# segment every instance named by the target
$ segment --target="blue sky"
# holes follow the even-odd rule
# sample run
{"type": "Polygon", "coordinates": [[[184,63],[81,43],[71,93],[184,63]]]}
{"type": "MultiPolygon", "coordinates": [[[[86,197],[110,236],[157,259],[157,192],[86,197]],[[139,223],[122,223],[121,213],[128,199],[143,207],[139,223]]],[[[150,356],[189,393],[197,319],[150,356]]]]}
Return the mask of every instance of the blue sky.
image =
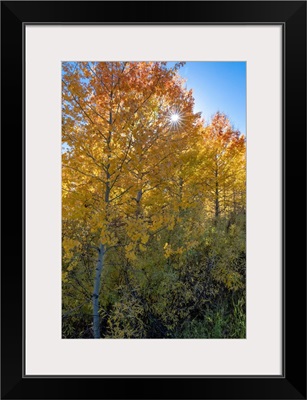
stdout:
{"type": "MultiPolygon", "coordinates": [[[[193,95],[195,99],[195,112],[201,111],[206,123],[210,121],[212,115],[219,111],[226,114],[234,128],[239,130],[241,133],[246,134],[246,62],[187,62],[179,71],[180,75],[187,80],[186,84],[188,89],[193,89],[193,95]]],[[[169,63],[170,66],[175,63],[169,63]]]]}

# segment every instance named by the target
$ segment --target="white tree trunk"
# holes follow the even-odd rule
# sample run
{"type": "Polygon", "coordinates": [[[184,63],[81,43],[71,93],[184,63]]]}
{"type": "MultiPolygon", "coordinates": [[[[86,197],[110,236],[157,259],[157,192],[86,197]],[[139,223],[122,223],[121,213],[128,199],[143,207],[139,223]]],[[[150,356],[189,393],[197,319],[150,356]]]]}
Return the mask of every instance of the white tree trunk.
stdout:
{"type": "Polygon", "coordinates": [[[98,255],[95,278],[94,282],[93,301],[93,324],[94,338],[99,340],[100,336],[100,329],[99,306],[99,295],[100,289],[101,275],[103,267],[105,251],[105,246],[102,244],[100,244],[98,255]]]}

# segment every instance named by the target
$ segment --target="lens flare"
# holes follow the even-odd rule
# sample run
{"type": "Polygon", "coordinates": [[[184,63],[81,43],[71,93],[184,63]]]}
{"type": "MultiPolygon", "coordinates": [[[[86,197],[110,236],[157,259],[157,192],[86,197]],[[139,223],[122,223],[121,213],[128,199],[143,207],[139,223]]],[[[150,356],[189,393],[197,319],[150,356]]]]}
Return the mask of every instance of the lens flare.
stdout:
{"type": "Polygon", "coordinates": [[[175,110],[175,111],[173,110],[169,115],[169,124],[171,127],[171,128],[175,129],[179,128],[182,124],[183,123],[183,119],[181,114],[179,111],[175,110]]]}
{"type": "Polygon", "coordinates": [[[172,114],[171,117],[171,122],[173,123],[177,123],[179,120],[180,119],[179,114],[175,113],[176,114],[172,114]]]}

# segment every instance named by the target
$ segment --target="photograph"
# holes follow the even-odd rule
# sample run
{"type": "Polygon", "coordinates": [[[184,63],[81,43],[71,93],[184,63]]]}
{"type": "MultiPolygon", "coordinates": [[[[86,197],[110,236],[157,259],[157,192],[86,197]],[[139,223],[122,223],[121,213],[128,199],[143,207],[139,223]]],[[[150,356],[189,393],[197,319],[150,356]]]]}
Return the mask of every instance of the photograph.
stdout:
{"type": "Polygon", "coordinates": [[[62,62],[62,339],[246,339],[246,62],[101,61],[62,62]]]}

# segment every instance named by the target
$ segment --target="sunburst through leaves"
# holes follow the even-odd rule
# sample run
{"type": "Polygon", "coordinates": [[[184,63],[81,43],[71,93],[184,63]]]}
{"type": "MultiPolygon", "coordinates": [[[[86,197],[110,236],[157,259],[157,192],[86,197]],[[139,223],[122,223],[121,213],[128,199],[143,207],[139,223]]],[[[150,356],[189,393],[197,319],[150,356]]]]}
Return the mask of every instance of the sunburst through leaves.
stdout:
{"type": "Polygon", "coordinates": [[[168,118],[170,127],[174,129],[178,129],[184,125],[184,119],[183,115],[179,110],[175,110],[170,112],[168,118]]]}

